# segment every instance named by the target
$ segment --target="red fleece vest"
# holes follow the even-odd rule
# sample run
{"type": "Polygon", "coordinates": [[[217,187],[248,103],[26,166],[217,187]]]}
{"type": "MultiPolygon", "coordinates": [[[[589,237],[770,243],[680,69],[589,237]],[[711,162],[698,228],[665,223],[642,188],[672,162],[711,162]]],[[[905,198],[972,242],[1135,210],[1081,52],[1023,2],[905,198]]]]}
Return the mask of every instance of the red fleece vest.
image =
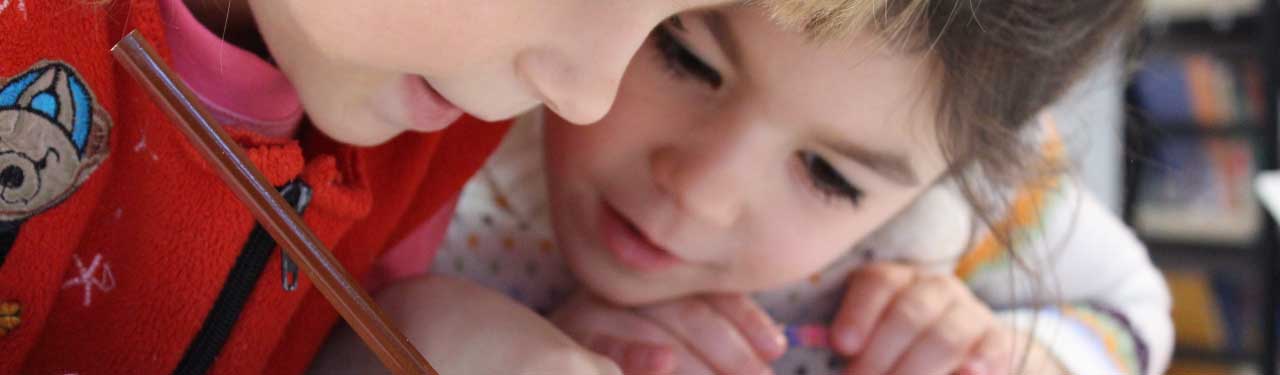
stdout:
{"type": "MultiPolygon", "coordinates": [[[[168,57],[161,21],[154,0],[118,0],[102,5],[86,0],[0,0],[0,374],[156,374],[182,370],[232,374],[261,373],[298,373],[306,368],[337,316],[304,275],[294,291],[283,290],[280,252],[255,229],[255,221],[139,86],[110,58],[109,49],[127,30],[138,29],[168,57]]],[[[276,142],[249,134],[236,134],[252,160],[277,187],[300,180],[314,192],[302,217],[358,279],[368,272],[377,256],[450,201],[500,140],[507,127],[465,118],[445,131],[431,134],[406,134],[375,148],[357,148],[340,145],[305,130],[298,141],[276,142]]]]}

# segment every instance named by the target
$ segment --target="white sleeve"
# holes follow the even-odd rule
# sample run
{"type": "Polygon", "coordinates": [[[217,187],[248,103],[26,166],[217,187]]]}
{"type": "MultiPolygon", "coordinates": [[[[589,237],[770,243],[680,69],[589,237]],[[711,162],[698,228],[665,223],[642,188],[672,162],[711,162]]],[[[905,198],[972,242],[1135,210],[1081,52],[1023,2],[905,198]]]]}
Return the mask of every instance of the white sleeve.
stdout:
{"type": "Polygon", "coordinates": [[[1172,354],[1173,336],[1168,289],[1160,273],[1152,264],[1144,247],[1124,224],[1070,178],[1063,178],[1059,186],[1046,196],[1039,222],[1015,231],[1009,242],[1015,251],[1004,253],[1004,259],[991,259],[988,267],[976,267],[972,274],[964,277],[977,296],[985,301],[1011,324],[1026,329],[1034,327],[1033,334],[1072,374],[1163,373],[1172,354]]]}

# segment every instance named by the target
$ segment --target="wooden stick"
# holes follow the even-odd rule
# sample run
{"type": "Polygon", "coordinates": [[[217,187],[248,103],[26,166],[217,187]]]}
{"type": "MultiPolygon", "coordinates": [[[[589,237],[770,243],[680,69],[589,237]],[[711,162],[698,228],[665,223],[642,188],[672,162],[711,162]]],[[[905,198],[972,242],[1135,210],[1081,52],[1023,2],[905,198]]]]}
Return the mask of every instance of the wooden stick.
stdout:
{"type": "Polygon", "coordinates": [[[315,236],[289,205],[248,159],[239,145],[231,139],[186,86],[158,56],[141,34],[135,29],[110,50],[114,56],[138,82],[148,90],[195,147],[215,169],[224,181],[291,258],[297,262],[316,287],[389,370],[396,374],[438,374],[406,338],[390,324],[378,306],[315,236]]]}

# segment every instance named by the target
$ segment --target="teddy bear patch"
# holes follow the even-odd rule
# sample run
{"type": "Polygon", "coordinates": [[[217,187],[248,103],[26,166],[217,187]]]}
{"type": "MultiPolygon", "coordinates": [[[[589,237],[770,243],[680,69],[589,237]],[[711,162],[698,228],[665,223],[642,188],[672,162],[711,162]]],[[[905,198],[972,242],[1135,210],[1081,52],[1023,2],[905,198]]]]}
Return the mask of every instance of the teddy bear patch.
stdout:
{"type": "Polygon", "coordinates": [[[111,123],[110,116],[98,104],[92,91],[71,65],[56,61],[41,61],[27,70],[0,83],[0,265],[16,237],[18,229],[25,220],[59,204],[74,192],[106,158],[108,153],[107,141],[111,123]]]}

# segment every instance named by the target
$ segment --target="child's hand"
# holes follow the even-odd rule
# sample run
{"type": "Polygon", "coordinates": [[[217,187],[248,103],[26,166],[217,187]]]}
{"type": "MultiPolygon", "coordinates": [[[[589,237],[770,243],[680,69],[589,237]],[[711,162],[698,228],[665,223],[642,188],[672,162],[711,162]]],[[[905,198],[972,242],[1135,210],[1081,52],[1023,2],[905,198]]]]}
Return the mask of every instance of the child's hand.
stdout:
{"type": "Polygon", "coordinates": [[[785,339],[765,312],[745,295],[724,295],[685,298],[630,310],[615,306],[584,293],[580,293],[552,316],[553,321],[582,344],[615,360],[626,374],[770,374],[769,362],[785,352],[785,339]]]}
{"type": "Polygon", "coordinates": [[[873,264],[856,271],[851,275],[843,304],[832,327],[830,340],[837,352],[852,358],[846,373],[856,374],[1009,374],[1015,357],[1014,349],[1026,341],[1016,340],[1012,329],[1000,324],[986,305],[975,297],[959,279],[949,274],[932,274],[916,267],[893,264],[873,264]]]}
{"type": "MultiPolygon", "coordinates": [[[[621,375],[620,369],[610,360],[582,346],[538,314],[501,294],[472,282],[439,276],[431,276],[397,283],[378,293],[377,300],[388,317],[394,321],[437,371],[444,374],[554,374],[621,375]]],[[[350,328],[341,324],[331,336],[308,372],[312,374],[381,374],[387,372],[350,328]]]]}

